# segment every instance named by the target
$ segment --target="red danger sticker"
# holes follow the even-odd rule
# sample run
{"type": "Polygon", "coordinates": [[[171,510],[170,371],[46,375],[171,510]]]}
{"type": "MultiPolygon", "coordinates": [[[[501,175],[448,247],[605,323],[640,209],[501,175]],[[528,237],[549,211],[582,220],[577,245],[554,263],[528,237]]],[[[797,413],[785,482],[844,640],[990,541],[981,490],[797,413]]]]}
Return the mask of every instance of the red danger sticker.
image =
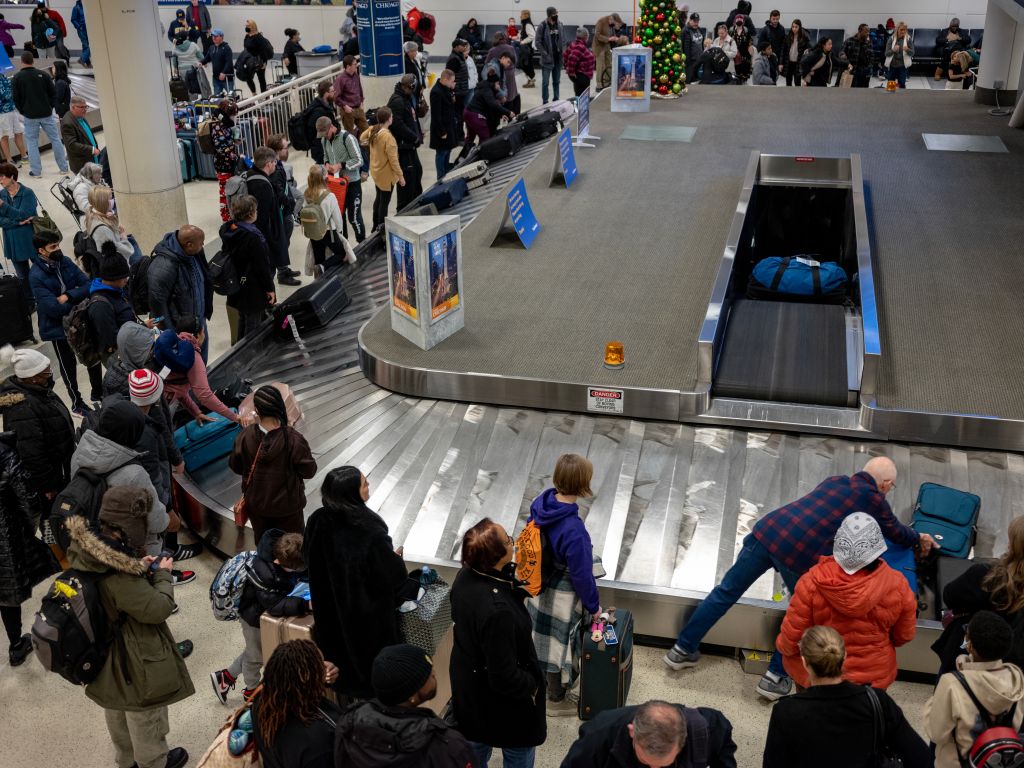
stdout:
{"type": "Polygon", "coordinates": [[[624,410],[624,391],[616,389],[592,388],[588,388],[587,407],[588,411],[594,412],[616,414],[623,414],[624,410]]]}
{"type": "Polygon", "coordinates": [[[815,158],[808,156],[799,156],[795,158],[795,162],[802,163],[811,163],[815,162],[815,158]]]}
{"type": "Polygon", "coordinates": [[[602,390],[590,389],[590,397],[599,397],[621,399],[623,395],[623,392],[618,390],[602,390]]]}

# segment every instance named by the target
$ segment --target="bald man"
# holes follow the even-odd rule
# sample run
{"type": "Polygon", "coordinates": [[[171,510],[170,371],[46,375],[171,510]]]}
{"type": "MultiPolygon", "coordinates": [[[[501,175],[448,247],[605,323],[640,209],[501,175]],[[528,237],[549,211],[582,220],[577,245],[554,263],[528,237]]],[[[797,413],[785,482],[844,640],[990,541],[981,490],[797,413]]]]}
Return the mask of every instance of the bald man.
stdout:
{"type": "MultiPolygon", "coordinates": [[[[863,470],[851,476],[835,476],[826,479],[807,495],[762,516],[744,540],[742,550],[722,581],[696,609],[681,631],[674,646],[663,658],[665,664],[675,670],[695,666],[700,658],[699,643],[715,624],[762,574],[774,569],[779,572],[790,593],[794,592],[797,580],[814,565],[821,555],[831,554],[834,536],[846,515],[862,511],[878,521],[886,540],[907,548],[918,547],[924,555],[936,544],[929,535],[919,533],[899,522],[884,497],[895,485],[898,470],[889,458],[877,457],[868,461],[863,470]]],[[[769,668],[758,684],[758,693],[771,701],[794,693],[793,681],[785,674],[780,653],[774,653],[769,668]]]]}
{"type": "MultiPolygon", "coordinates": [[[[213,311],[213,288],[208,276],[208,263],[204,252],[205,234],[199,227],[187,224],[175,231],[167,233],[153,251],[151,264],[146,272],[150,317],[160,319],[159,326],[163,329],[177,330],[178,317],[189,316],[203,318],[204,331],[213,311]]],[[[204,363],[207,359],[209,333],[206,332],[201,352],[204,363]]]]}

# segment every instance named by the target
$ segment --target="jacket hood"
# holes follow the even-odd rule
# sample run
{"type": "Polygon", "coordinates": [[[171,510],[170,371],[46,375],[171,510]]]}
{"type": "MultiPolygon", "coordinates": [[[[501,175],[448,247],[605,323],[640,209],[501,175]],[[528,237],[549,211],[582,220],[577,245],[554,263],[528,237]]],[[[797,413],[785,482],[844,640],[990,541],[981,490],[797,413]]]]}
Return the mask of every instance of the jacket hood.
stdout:
{"type": "Polygon", "coordinates": [[[409,766],[420,765],[421,753],[435,737],[441,736],[449,727],[429,710],[424,708],[409,709],[386,706],[376,700],[370,700],[349,711],[339,726],[339,730],[349,736],[349,756],[361,755],[381,766],[409,766]],[[410,763],[410,754],[417,757],[410,763]]]}
{"type": "Polygon", "coordinates": [[[146,367],[152,353],[152,349],[156,336],[152,330],[143,325],[136,323],[125,323],[119,330],[116,337],[118,355],[132,370],[146,367]]]}
{"type": "Polygon", "coordinates": [[[257,556],[270,564],[275,560],[274,549],[277,542],[286,532],[277,528],[270,528],[264,532],[258,544],[257,551],[257,556]]]}
{"type": "Polygon", "coordinates": [[[66,520],[65,525],[73,544],[68,553],[69,562],[73,568],[89,572],[106,572],[111,570],[135,576],[145,576],[148,568],[139,560],[115,548],[101,538],[89,525],[85,518],[78,516],[72,516],[66,520]]]}
{"type": "Polygon", "coordinates": [[[231,221],[222,224],[219,231],[222,247],[229,249],[243,245],[252,235],[248,230],[235,222],[231,221]]]}
{"type": "Polygon", "coordinates": [[[166,234],[156,247],[158,249],[166,255],[184,260],[188,258],[177,239],[177,232],[173,231],[166,234]]]}
{"type": "Polygon", "coordinates": [[[48,389],[30,384],[24,381],[18,380],[16,376],[10,375],[0,386],[0,408],[8,407],[19,403],[25,400],[30,392],[45,397],[51,392],[48,389]]]}
{"type": "Polygon", "coordinates": [[[201,346],[197,338],[193,335],[186,332],[182,332],[177,335],[181,340],[186,341],[192,345],[196,352],[201,352],[201,346]]]}
{"type": "Polygon", "coordinates": [[[72,473],[82,468],[105,474],[111,472],[140,457],[140,453],[101,436],[93,430],[88,430],[82,436],[72,457],[72,473]]]}
{"type": "Polygon", "coordinates": [[[999,713],[1006,711],[1013,703],[1024,700],[1024,673],[1015,665],[1001,661],[987,662],[972,662],[969,656],[964,655],[957,658],[957,668],[964,673],[969,685],[979,700],[990,712],[999,713]]]}
{"type": "Polygon", "coordinates": [[[574,503],[561,503],[556,498],[556,490],[552,488],[545,491],[535,499],[531,506],[531,514],[538,524],[543,527],[568,517],[578,514],[578,505],[574,503]]]}
{"type": "Polygon", "coordinates": [[[866,616],[880,603],[886,590],[884,575],[888,565],[882,560],[873,570],[863,569],[852,575],[846,574],[831,555],[821,558],[817,567],[809,571],[807,575],[812,577],[825,598],[847,616],[856,617],[866,616]]]}
{"type": "Polygon", "coordinates": [[[192,43],[187,39],[180,42],[175,45],[175,49],[179,52],[186,53],[190,50],[192,43]]]}
{"type": "Polygon", "coordinates": [[[117,296],[123,296],[123,289],[108,285],[102,282],[101,278],[93,278],[90,284],[89,289],[90,295],[101,291],[105,291],[117,296]]]}
{"type": "Polygon", "coordinates": [[[24,393],[14,390],[9,390],[5,387],[3,392],[0,392],[0,410],[2,410],[20,403],[24,401],[26,397],[24,393]]]}

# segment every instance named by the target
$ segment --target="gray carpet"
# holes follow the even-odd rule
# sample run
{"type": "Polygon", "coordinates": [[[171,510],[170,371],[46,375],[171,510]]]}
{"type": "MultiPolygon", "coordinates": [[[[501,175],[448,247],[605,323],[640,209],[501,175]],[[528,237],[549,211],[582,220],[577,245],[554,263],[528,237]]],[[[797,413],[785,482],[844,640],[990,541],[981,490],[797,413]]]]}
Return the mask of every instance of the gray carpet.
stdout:
{"type": "Polygon", "coordinates": [[[653,102],[651,114],[625,117],[594,108],[592,132],[607,138],[598,149],[579,155],[580,177],[572,191],[545,187],[554,147],[549,147],[525,172],[532,200],[544,229],[530,252],[489,248],[504,200],[500,197],[464,232],[467,329],[426,354],[389,331],[386,312],[371,320],[367,336],[375,354],[411,365],[593,383],[689,389],[697,383],[696,339],[751,149],[785,154],[862,155],[876,273],[883,360],[877,399],[882,407],[1024,418],[1024,316],[1019,307],[1024,284],[1019,264],[1024,236],[1024,132],[1011,130],[962,92],[725,88],[696,87],[681,101],[653,102]],[[1011,152],[1007,155],[927,152],[921,132],[999,134],[1011,152]],[[700,129],[690,145],[616,140],[630,120],[657,126],[686,125],[700,129]],[[627,369],[609,375],[600,363],[600,345],[611,338],[626,342],[627,369]]]}

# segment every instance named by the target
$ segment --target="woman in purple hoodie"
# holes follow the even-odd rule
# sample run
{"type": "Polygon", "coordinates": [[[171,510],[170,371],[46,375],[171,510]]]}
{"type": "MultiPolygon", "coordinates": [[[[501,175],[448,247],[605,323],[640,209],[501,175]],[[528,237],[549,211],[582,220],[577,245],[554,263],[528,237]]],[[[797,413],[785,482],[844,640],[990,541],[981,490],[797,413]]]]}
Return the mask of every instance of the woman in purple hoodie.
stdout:
{"type": "Polygon", "coordinates": [[[548,541],[555,558],[555,572],[541,594],[527,603],[534,624],[533,637],[539,660],[547,675],[547,715],[552,716],[576,716],[578,699],[566,693],[574,683],[578,672],[578,660],[573,659],[573,635],[586,613],[597,616],[601,610],[595,575],[595,560],[590,536],[579,514],[577,498],[593,496],[590,486],[594,467],[588,459],[576,454],[564,454],[557,461],[553,477],[553,487],[546,490],[532,502],[529,520],[535,520],[548,541]]]}

